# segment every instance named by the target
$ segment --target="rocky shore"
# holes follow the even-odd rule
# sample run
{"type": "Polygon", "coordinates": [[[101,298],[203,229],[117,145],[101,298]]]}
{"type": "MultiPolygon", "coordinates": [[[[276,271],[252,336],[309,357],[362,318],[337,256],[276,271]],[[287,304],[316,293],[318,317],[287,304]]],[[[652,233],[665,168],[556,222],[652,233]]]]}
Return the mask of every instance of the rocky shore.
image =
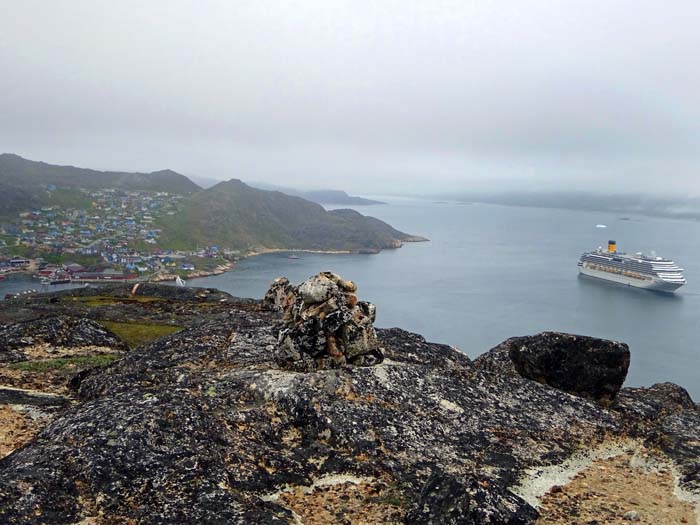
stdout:
{"type": "Polygon", "coordinates": [[[697,523],[700,486],[700,409],[682,387],[668,383],[632,389],[622,387],[633,352],[622,343],[568,334],[548,333],[510,339],[473,361],[460,351],[397,328],[375,329],[373,304],[363,302],[355,284],[329,272],[297,285],[278,279],[263,301],[236,298],[216,290],[145,284],[136,289],[121,285],[24,297],[0,303],[0,454],[7,454],[0,462],[0,522],[14,524],[240,523],[303,524],[349,523],[500,524],[697,523]],[[73,364],[106,351],[114,357],[107,363],[56,370],[44,365],[62,358],[73,364]],[[127,344],[128,326],[151,326],[153,337],[142,345],[127,344]],[[20,370],[31,389],[5,379],[20,370]],[[52,387],[44,389],[32,374],[39,374],[52,387]],[[178,331],[156,338],[163,326],[178,331]]]}
{"type": "MultiPolygon", "coordinates": [[[[191,279],[218,275],[233,270],[235,267],[235,263],[229,261],[228,263],[219,265],[211,270],[199,270],[189,271],[187,275],[187,280],[191,279]]],[[[148,281],[156,283],[160,282],[173,281],[177,279],[178,275],[167,271],[161,271],[154,274],[148,278],[148,281]]]]}

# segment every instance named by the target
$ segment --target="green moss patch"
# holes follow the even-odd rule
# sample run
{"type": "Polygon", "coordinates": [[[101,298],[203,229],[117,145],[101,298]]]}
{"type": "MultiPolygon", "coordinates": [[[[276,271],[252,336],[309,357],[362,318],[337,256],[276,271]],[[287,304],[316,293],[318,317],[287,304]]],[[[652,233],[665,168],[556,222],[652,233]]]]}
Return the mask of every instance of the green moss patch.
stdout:
{"type": "Polygon", "coordinates": [[[43,372],[60,370],[68,368],[82,368],[105,367],[121,357],[119,354],[99,354],[90,356],[76,356],[72,357],[30,361],[24,361],[8,364],[9,368],[30,372],[43,372]]]}
{"type": "Polygon", "coordinates": [[[158,297],[136,296],[126,298],[124,297],[102,296],[89,296],[85,297],[73,297],[73,301],[79,302],[90,307],[96,307],[116,304],[125,303],[154,303],[163,301],[164,299],[158,297]]]}
{"type": "Polygon", "coordinates": [[[128,344],[130,348],[135,348],[141,345],[171,334],[182,329],[182,327],[170,325],[120,322],[101,320],[100,323],[118,336],[128,344]]]}

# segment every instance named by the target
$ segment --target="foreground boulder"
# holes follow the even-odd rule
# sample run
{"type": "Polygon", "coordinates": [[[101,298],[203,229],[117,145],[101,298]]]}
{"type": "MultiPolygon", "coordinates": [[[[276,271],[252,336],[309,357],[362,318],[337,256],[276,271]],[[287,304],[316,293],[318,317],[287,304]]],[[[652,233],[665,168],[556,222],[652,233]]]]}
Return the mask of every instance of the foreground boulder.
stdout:
{"type": "Polygon", "coordinates": [[[332,272],[323,272],[308,279],[296,287],[290,285],[286,278],[277,279],[266,294],[265,301],[284,312],[284,327],[280,332],[276,354],[278,363],[288,368],[305,371],[327,368],[336,368],[346,363],[358,365],[370,365],[379,363],[383,359],[373,325],[376,317],[376,307],[371,303],[357,300],[357,286],[351,281],[347,281],[332,272]]]}
{"type": "Polygon", "coordinates": [[[585,336],[553,332],[544,332],[534,336],[515,337],[505,341],[477,360],[476,365],[483,369],[504,372],[514,372],[525,378],[604,404],[610,403],[615,397],[625,380],[630,362],[630,353],[627,344],[585,336]]]}

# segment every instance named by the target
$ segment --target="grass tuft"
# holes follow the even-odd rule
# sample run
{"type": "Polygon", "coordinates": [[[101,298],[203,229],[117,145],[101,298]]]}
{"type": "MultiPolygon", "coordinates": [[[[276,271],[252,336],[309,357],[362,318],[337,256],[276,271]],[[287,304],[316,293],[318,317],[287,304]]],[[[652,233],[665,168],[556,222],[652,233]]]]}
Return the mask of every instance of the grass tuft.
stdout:
{"type": "Polygon", "coordinates": [[[134,348],[171,334],[182,329],[182,327],[170,325],[120,322],[101,320],[100,323],[125,341],[130,348],[134,348]]]}
{"type": "Polygon", "coordinates": [[[96,307],[116,304],[125,303],[149,303],[162,302],[163,298],[143,296],[136,296],[125,298],[126,297],[104,296],[89,296],[85,297],[74,297],[73,301],[79,302],[90,307],[96,307]]]}
{"type": "Polygon", "coordinates": [[[71,367],[91,368],[94,367],[105,367],[121,357],[119,354],[98,354],[90,356],[79,356],[42,360],[24,361],[8,364],[9,368],[29,372],[42,372],[60,370],[71,367]]]}

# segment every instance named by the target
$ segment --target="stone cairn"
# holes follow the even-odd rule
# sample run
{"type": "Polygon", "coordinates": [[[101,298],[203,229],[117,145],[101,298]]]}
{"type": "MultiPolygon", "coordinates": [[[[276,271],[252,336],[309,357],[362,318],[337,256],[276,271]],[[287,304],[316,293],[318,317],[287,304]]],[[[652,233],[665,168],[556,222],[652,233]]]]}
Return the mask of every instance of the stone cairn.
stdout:
{"type": "Polygon", "coordinates": [[[366,366],[381,363],[383,357],[373,325],[376,317],[376,308],[374,304],[357,299],[355,282],[345,280],[331,272],[322,272],[304,281],[298,286],[294,286],[284,277],[275,280],[266,294],[263,302],[283,312],[283,323],[276,352],[276,361],[283,367],[301,371],[309,371],[328,368],[336,368],[346,364],[366,366]]]}

